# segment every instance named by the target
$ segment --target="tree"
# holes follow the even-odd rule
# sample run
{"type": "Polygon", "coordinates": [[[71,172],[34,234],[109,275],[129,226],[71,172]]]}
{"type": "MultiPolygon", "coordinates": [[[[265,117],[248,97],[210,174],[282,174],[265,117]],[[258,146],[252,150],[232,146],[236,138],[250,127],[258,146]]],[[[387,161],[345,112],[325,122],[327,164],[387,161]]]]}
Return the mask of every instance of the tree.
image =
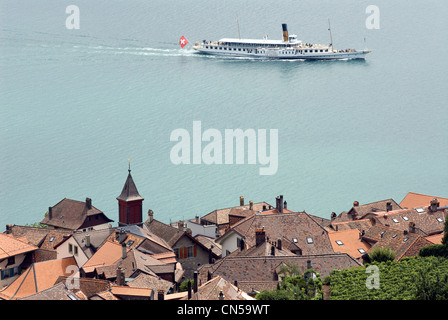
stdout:
{"type": "Polygon", "coordinates": [[[446,246],[448,246],[448,213],[445,217],[444,228],[444,235],[442,239],[442,244],[446,246]]]}
{"type": "Polygon", "coordinates": [[[372,261],[383,262],[392,261],[394,260],[396,255],[394,251],[392,251],[389,247],[385,247],[381,248],[382,247],[378,247],[373,249],[371,253],[369,255],[372,261]]]}

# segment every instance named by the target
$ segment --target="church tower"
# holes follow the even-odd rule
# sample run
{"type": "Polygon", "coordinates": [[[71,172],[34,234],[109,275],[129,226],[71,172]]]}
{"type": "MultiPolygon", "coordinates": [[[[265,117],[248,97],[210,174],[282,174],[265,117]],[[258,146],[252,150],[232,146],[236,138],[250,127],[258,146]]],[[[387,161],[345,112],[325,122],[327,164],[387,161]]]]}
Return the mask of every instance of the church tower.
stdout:
{"type": "Polygon", "coordinates": [[[118,200],[119,212],[119,226],[132,225],[142,226],[142,203],[144,199],[139,195],[131,174],[130,164],[129,162],[128,176],[126,180],[125,184],[121,193],[116,199],[118,200]]]}

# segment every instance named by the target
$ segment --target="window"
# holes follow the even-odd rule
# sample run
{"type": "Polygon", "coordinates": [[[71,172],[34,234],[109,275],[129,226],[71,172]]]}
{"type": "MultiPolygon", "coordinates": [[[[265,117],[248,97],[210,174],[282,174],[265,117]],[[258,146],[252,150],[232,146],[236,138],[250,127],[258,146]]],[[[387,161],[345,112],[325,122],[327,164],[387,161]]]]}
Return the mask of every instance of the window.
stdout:
{"type": "Polygon", "coordinates": [[[442,223],[443,221],[443,219],[439,217],[437,219],[438,222],[442,223]]]}
{"type": "Polygon", "coordinates": [[[360,249],[356,249],[362,254],[365,254],[365,250],[361,248],[360,249]]]}
{"type": "Polygon", "coordinates": [[[298,242],[297,238],[294,238],[292,239],[294,243],[297,243],[298,242]]]}
{"type": "Polygon", "coordinates": [[[425,212],[423,208],[416,208],[415,210],[419,213],[424,213],[425,212]]]}
{"type": "Polygon", "coordinates": [[[401,217],[406,221],[407,221],[410,219],[406,216],[401,217]]]}
{"type": "Polygon", "coordinates": [[[74,255],[77,256],[78,254],[78,247],[76,246],[74,246],[74,255]]]}
{"type": "Polygon", "coordinates": [[[69,253],[73,253],[73,246],[74,245],[70,244],[69,243],[68,248],[69,253]]]}
{"type": "Polygon", "coordinates": [[[396,223],[400,222],[395,218],[391,219],[396,223]]]}
{"type": "Polygon", "coordinates": [[[313,244],[313,239],[311,237],[307,237],[307,243],[309,244],[313,244]]]}
{"type": "Polygon", "coordinates": [[[336,240],[336,242],[339,246],[343,246],[343,245],[342,241],[338,240],[336,240]]]}
{"type": "Polygon", "coordinates": [[[179,258],[179,248],[174,248],[174,251],[176,258],[179,258]]]}
{"type": "Polygon", "coordinates": [[[409,239],[407,238],[406,238],[402,241],[405,242],[409,239]]]}
{"type": "Polygon", "coordinates": [[[187,257],[192,257],[193,255],[193,247],[191,246],[187,248],[187,257]]]}
{"type": "Polygon", "coordinates": [[[55,238],[53,235],[51,238],[50,236],[49,242],[53,242],[55,239],[55,238]]]}
{"type": "Polygon", "coordinates": [[[129,247],[135,242],[133,240],[129,240],[126,244],[127,247],[129,247]]]}
{"type": "Polygon", "coordinates": [[[398,235],[396,234],[395,234],[391,237],[394,238],[398,235]]]}

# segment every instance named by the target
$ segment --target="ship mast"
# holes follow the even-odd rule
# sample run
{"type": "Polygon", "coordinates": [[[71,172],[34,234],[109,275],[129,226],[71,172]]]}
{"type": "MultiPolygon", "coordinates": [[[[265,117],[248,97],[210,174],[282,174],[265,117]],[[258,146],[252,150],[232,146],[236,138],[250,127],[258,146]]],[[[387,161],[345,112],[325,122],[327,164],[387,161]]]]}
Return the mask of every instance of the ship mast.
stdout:
{"type": "Polygon", "coordinates": [[[332,34],[331,32],[330,19],[328,19],[328,22],[329,28],[328,28],[330,35],[331,44],[332,52],[334,51],[333,44],[332,34]]]}
{"type": "Polygon", "coordinates": [[[240,28],[239,24],[238,15],[236,15],[236,19],[238,31],[238,36],[240,41],[241,39],[240,32],[240,28]]]}

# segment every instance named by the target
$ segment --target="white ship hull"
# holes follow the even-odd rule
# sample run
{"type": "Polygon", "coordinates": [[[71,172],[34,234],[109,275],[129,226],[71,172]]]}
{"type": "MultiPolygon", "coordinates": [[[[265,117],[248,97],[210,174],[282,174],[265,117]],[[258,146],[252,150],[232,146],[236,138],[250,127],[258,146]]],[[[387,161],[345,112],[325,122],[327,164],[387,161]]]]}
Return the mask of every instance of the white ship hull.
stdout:
{"type": "Polygon", "coordinates": [[[312,60],[328,60],[361,59],[365,59],[366,55],[372,51],[366,50],[347,52],[342,52],[336,51],[332,52],[304,53],[303,50],[285,51],[280,49],[276,50],[270,49],[260,49],[255,52],[255,50],[252,51],[234,52],[222,49],[206,49],[199,46],[192,46],[198,53],[212,55],[217,55],[233,57],[243,57],[267,59],[289,59],[312,60]]]}
{"type": "Polygon", "coordinates": [[[288,59],[311,60],[337,60],[364,59],[367,54],[371,52],[370,50],[358,50],[352,49],[334,50],[332,43],[327,46],[318,44],[304,43],[297,39],[296,35],[289,35],[286,24],[283,24],[283,40],[268,40],[266,36],[264,40],[248,39],[240,39],[224,38],[218,41],[212,42],[204,41],[201,43],[196,43],[192,48],[199,53],[213,55],[220,55],[234,57],[244,57],[268,59],[288,59]]]}

